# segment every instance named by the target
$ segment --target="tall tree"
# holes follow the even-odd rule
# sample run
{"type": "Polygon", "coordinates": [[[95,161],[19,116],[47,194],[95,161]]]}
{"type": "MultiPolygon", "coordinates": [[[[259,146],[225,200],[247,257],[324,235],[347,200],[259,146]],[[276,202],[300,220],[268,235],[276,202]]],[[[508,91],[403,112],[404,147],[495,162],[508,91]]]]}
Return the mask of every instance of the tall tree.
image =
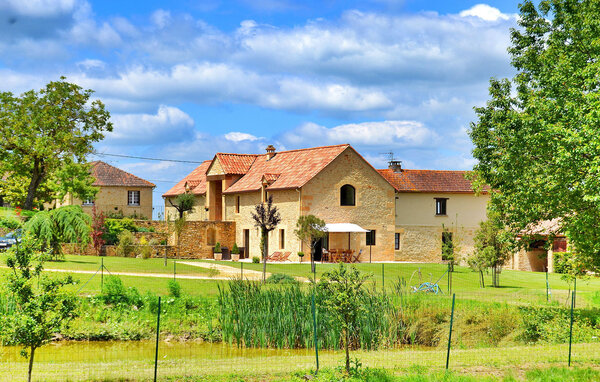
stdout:
{"type": "Polygon", "coordinates": [[[26,236],[24,240],[11,248],[7,260],[7,265],[10,271],[7,276],[5,287],[9,293],[9,297],[14,303],[15,309],[3,317],[3,322],[0,326],[1,334],[7,342],[24,346],[21,355],[29,359],[28,372],[28,381],[31,381],[35,353],[38,348],[51,341],[54,334],[76,316],[77,299],[73,293],[65,291],[64,286],[72,284],[73,280],[70,275],[62,278],[47,278],[42,272],[42,258],[36,241],[27,240],[31,237],[26,236]]]}
{"type": "Polygon", "coordinates": [[[510,80],[492,79],[490,85],[490,99],[485,107],[476,108],[478,120],[471,125],[470,135],[474,144],[473,156],[479,161],[475,168],[478,178],[496,191],[491,193],[491,200],[496,209],[501,212],[505,222],[513,232],[519,232],[533,222],[561,217],[562,230],[567,234],[573,248],[589,267],[598,269],[600,265],[600,193],[600,83],[597,76],[600,69],[600,8],[595,0],[550,0],[540,2],[537,7],[530,1],[524,1],[520,6],[519,28],[512,30],[509,52],[517,74],[510,80]]]}
{"type": "Polygon", "coordinates": [[[314,255],[316,240],[324,237],[328,234],[325,229],[325,222],[321,219],[313,215],[299,216],[296,224],[296,228],[294,232],[297,238],[310,248],[311,254],[311,266],[314,270],[314,255]]]}
{"type": "Polygon", "coordinates": [[[266,278],[266,265],[268,254],[268,233],[276,228],[281,221],[281,217],[276,206],[273,206],[273,199],[271,195],[267,199],[266,203],[260,203],[255,206],[255,211],[251,213],[256,227],[258,227],[261,231],[262,256],[263,264],[263,282],[266,278]]]}
{"type": "Polygon", "coordinates": [[[89,101],[93,90],[84,90],[77,85],[66,82],[63,76],[59,81],[51,82],[39,91],[30,90],[17,97],[8,91],[0,94],[0,174],[27,180],[24,182],[6,182],[4,187],[13,186],[14,189],[3,194],[15,197],[10,203],[22,205],[26,209],[32,209],[36,201],[41,202],[48,201],[55,197],[60,197],[69,192],[82,199],[92,198],[97,190],[90,185],[93,181],[85,164],[85,156],[93,151],[93,143],[102,140],[105,132],[112,131],[112,125],[109,121],[110,115],[100,100],[89,101]],[[45,186],[51,188],[49,192],[42,192],[45,186]]]}

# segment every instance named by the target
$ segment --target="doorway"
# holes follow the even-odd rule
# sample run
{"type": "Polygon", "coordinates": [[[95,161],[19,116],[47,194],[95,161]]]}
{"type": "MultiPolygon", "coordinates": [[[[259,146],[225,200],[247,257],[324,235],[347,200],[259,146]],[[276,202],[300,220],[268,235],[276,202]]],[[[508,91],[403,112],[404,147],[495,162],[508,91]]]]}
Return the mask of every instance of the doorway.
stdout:
{"type": "Polygon", "coordinates": [[[248,229],[244,229],[243,232],[243,243],[244,251],[243,258],[249,258],[250,256],[249,252],[250,248],[250,230],[248,229]]]}
{"type": "Polygon", "coordinates": [[[323,249],[328,249],[329,239],[329,235],[328,233],[325,237],[314,240],[313,240],[312,244],[314,248],[314,261],[322,261],[323,255],[323,249]]]}

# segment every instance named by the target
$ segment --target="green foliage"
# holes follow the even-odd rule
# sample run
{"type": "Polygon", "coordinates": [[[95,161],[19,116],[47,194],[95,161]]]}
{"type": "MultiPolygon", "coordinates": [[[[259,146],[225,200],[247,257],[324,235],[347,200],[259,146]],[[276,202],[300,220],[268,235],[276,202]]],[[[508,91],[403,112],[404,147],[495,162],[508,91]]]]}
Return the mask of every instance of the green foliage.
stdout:
{"type": "Polygon", "coordinates": [[[234,243],[234,244],[231,251],[232,254],[240,254],[240,251],[238,246],[237,243],[234,243]]]}
{"type": "Polygon", "coordinates": [[[116,249],[118,256],[128,257],[132,257],[135,253],[135,242],[133,234],[127,230],[123,230],[119,235],[118,240],[118,244],[116,249]]]}
{"type": "Polygon", "coordinates": [[[554,271],[557,273],[567,275],[571,277],[583,276],[587,274],[585,266],[578,258],[577,253],[567,252],[554,252],[554,271]]]}
{"type": "Polygon", "coordinates": [[[221,246],[220,242],[217,242],[215,245],[214,249],[214,253],[221,253],[221,246]]]}
{"type": "Polygon", "coordinates": [[[252,263],[258,264],[259,262],[260,264],[260,258],[256,256],[253,256],[252,259],[252,263]]]}
{"type": "Polygon", "coordinates": [[[77,300],[73,293],[65,291],[65,286],[73,283],[71,276],[50,279],[42,273],[43,265],[39,241],[33,240],[31,236],[25,236],[22,242],[10,248],[7,260],[7,265],[11,270],[6,281],[5,287],[9,293],[14,304],[8,315],[4,316],[0,328],[0,334],[6,342],[23,346],[22,355],[29,358],[28,380],[31,380],[33,362],[36,349],[49,342],[55,333],[76,316],[77,300]]]}
{"type": "Polygon", "coordinates": [[[269,276],[266,280],[267,283],[274,284],[291,284],[298,283],[298,280],[297,280],[293,277],[289,275],[281,273],[274,273],[269,276]]]}
{"type": "Polygon", "coordinates": [[[61,197],[68,192],[83,200],[94,196],[96,190],[92,185],[94,180],[90,175],[88,166],[84,163],[86,155],[93,151],[93,144],[103,139],[105,132],[112,131],[109,114],[100,100],[90,100],[93,92],[67,82],[63,76],[59,81],[50,82],[40,91],[29,90],[18,97],[9,92],[0,92],[0,134],[3,138],[0,142],[0,174],[11,174],[9,182],[3,182],[1,193],[5,196],[5,200],[14,205],[21,205],[29,211],[39,202],[50,201],[55,197],[61,197]]]}
{"type": "Polygon", "coordinates": [[[299,217],[296,223],[296,228],[294,232],[297,238],[302,242],[309,248],[311,248],[311,261],[313,261],[313,244],[314,240],[325,237],[328,234],[325,230],[325,222],[313,215],[305,215],[299,217]]]}
{"type": "MultiPolygon", "coordinates": [[[[569,341],[570,318],[570,309],[558,307],[520,307],[523,322],[522,331],[520,338],[524,343],[565,343],[569,341]]],[[[600,335],[600,318],[596,310],[575,310],[574,315],[573,338],[573,342],[591,342],[600,335]]]]}
{"type": "Polygon", "coordinates": [[[492,286],[498,287],[497,269],[506,262],[515,249],[514,241],[514,237],[505,227],[498,213],[492,210],[488,210],[488,220],[480,222],[480,226],[476,233],[474,238],[475,246],[475,251],[469,262],[472,267],[480,271],[487,267],[492,268],[492,286]]]}
{"type": "Polygon", "coordinates": [[[181,295],[181,287],[179,283],[174,279],[170,279],[168,283],[168,287],[170,295],[178,299],[181,295]]]}
{"type": "Polygon", "coordinates": [[[139,250],[141,255],[143,259],[148,259],[151,257],[152,253],[152,245],[145,237],[141,237],[139,243],[139,250]]]}
{"type": "Polygon", "coordinates": [[[537,8],[530,0],[520,4],[519,27],[512,30],[509,51],[516,74],[512,79],[492,79],[489,84],[490,99],[484,107],[476,108],[478,120],[471,125],[470,135],[474,145],[473,155],[477,161],[475,169],[480,182],[489,185],[495,192],[490,193],[493,206],[503,213],[503,219],[515,234],[527,228],[529,224],[557,218],[562,232],[568,235],[570,243],[590,270],[600,266],[600,229],[596,219],[600,214],[600,161],[600,137],[598,133],[600,100],[597,75],[600,52],[596,45],[599,35],[597,22],[600,18],[600,9],[594,0],[553,0],[540,2],[537,8]]]}
{"type": "Polygon", "coordinates": [[[20,220],[13,217],[7,216],[2,216],[4,217],[0,217],[0,228],[4,228],[10,230],[14,230],[22,227],[22,223],[20,220]]]}
{"type": "Polygon", "coordinates": [[[138,290],[134,287],[126,288],[119,277],[110,275],[106,279],[101,296],[102,300],[107,304],[118,305],[123,306],[140,308],[143,306],[144,302],[138,290]]]}
{"type": "Polygon", "coordinates": [[[48,250],[52,258],[57,258],[62,254],[61,243],[76,243],[82,245],[87,245],[91,239],[91,219],[89,215],[85,214],[80,206],[64,206],[62,207],[48,211],[41,211],[36,214],[25,224],[24,229],[34,239],[38,242],[43,250],[48,250]]]}
{"type": "Polygon", "coordinates": [[[175,198],[175,202],[173,203],[170,198],[166,200],[168,200],[171,206],[175,208],[178,212],[180,219],[184,217],[184,213],[193,209],[194,204],[195,200],[195,196],[190,193],[184,193],[179,195],[175,198]]]}
{"type": "Polygon", "coordinates": [[[358,324],[359,318],[365,311],[363,304],[364,298],[366,295],[364,284],[367,280],[369,276],[361,274],[354,266],[348,268],[344,263],[340,263],[338,268],[324,273],[317,285],[318,288],[325,297],[324,304],[331,312],[330,320],[335,327],[343,333],[344,346],[346,353],[346,372],[350,373],[350,360],[349,351],[351,344],[352,338],[359,330],[358,324]]]}
{"type": "Polygon", "coordinates": [[[138,228],[135,224],[133,220],[128,218],[116,219],[112,218],[110,219],[105,219],[105,230],[104,239],[108,245],[114,245],[118,243],[118,238],[121,233],[125,230],[132,232],[138,232],[138,228]]]}

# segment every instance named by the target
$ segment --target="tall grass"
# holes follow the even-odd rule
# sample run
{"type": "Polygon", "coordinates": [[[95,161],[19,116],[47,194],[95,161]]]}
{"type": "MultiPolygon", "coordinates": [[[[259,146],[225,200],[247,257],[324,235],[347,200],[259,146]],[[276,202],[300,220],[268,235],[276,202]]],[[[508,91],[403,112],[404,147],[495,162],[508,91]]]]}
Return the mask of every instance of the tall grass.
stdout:
{"type": "MultiPolygon", "coordinates": [[[[319,346],[323,348],[339,349],[342,342],[339,331],[335,329],[329,312],[322,302],[324,297],[312,288],[307,288],[296,284],[273,287],[250,281],[234,280],[225,287],[219,286],[219,299],[220,315],[219,320],[224,341],[247,347],[306,348],[314,346],[313,333],[313,323],[311,306],[313,293],[315,293],[317,326],[319,346]]],[[[395,327],[391,319],[393,308],[391,301],[386,295],[375,292],[368,292],[364,298],[365,313],[361,316],[358,331],[353,334],[352,342],[353,348],[374,349],[387,344],[395,338],[395,327]]]]}

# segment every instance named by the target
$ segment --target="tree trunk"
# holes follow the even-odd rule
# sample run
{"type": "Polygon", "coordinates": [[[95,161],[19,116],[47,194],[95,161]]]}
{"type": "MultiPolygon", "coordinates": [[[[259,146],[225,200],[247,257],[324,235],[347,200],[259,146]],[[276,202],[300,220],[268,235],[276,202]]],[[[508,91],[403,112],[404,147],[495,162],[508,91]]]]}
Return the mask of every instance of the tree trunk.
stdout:
{"type": "Polygon", "coordinates": [[[40,160],[36,158],[34,161],[34,167],[32,171],[31,178],[28,188],[27,194],[23,208],[27,210],[33,210],[33,205],[34,199],[38,188],[44,176],[43,170],[40,168],[42,164],[40,160]]]}
{"type": "Polygon", "coordinates": [[[32,346],[30,349],[30,355],[28,371],[28,382],[31,382],[32,375],[32,371],[34,359],[35,347],[32,346]]]}
{"type": "Polygon", "coordinates": [[[267,234],[264,230],[262,234],[263,240],[263,249],[262,247],[263,255],[263,282],[267,281],[266,280],[266,266],[268,254],[268,238],[267,234]]]}
{"type": "Polygon", "coordinates": [[[346,373],[350,374],[350,363],[349,346],[350,348],[349,341],[349,331],[347,328],[345,331],[345,338],[346,336],[345,343],[346,363],[346,373]]]}

